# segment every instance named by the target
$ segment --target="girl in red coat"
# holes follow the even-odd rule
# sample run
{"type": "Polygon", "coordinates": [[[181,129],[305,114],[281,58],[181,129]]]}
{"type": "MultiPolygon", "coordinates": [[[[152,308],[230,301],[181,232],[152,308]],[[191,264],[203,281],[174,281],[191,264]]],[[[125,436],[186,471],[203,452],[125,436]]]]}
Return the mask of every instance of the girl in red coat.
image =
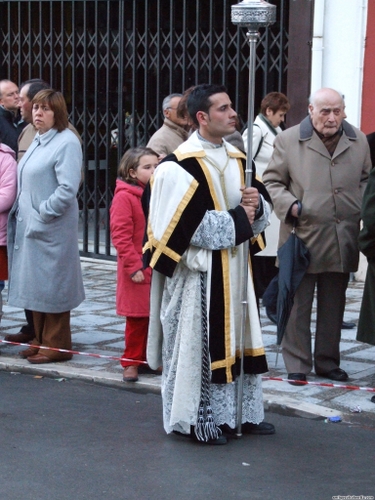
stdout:
{"type": "Polygon", "coordinates": [[[149,317],[149,301],[151,274],[151,268],[143,269],[142,258],[142,244],[145,228],[145,217],[142,209],[141,198],[145,186],[158,164],[158,156],[151,148],[132,148],[125,153],[119,165],[115,192],[110,211],[110,228],[112,240],[117,252],[117,277],[116,310],[119,315],[126,316],[125,337],[125,350],[120,364],[124,367],[123,380],[127,382],[134,382],[138,380],[138,361],[146,361],[146,348],[149,317]]]}

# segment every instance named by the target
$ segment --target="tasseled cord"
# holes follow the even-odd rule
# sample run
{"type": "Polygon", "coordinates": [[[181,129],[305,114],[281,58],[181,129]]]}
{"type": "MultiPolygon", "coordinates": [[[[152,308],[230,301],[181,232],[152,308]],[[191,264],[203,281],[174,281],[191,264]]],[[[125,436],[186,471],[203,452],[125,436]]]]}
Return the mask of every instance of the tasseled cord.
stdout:
{"type": "Polygon", "coordinates": [[[210,375],[209,356],[208,344],[207,325],[206,291],[205,275],[202,271],[200,274],[201,292],[202,300],[201,299],[202,319],[202,362],[201,395],[196,426],[195,427],[195,434],[198,440],[206,442],[210,440],[215,440],[223,433],[215,424],[210,403],[209,394],[210,375]]]}

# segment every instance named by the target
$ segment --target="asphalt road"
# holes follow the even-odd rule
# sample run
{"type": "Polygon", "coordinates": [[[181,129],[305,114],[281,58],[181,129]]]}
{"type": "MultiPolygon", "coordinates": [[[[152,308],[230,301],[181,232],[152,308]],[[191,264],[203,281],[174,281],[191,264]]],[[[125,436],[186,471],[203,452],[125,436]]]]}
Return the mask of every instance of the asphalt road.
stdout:
{"type": "Polygon", "coordinates": [[[266,413],[266,420],[275,424],[277,431],[274,436],[244,436],[239,439],[233,439],[225,446],[212,447],[196,444],[185,438],[165,434],[162,427],[161,396],[87,384],[77,381],[62,381],[0,371],[0,500],[170,500],[237,499],[324,500],[341,496],[375,496],[374,461],[375,429],[292,417],[266,413]]]}

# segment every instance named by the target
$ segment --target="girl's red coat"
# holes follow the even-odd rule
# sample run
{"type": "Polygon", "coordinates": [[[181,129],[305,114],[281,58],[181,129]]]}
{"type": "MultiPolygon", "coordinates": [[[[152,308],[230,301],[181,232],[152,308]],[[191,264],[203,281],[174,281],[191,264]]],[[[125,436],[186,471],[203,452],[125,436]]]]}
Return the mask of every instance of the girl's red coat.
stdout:
{"type": "Polygon", "coordinates": [[[146,279],[141,283],[134,283],[131,278],[134,273],[143,268],[142,261],[142,244],[145,227],[145,219],[141,204],[141,198],[144,187],[132,185],[118,179],[113,200],[110,211],[110,228],[112,241],[117,251],[117,276],[116,313],[123,316],[144,317],[149,317],[149,303],[151,272],[150,268],[143,270],[146,279]]]}

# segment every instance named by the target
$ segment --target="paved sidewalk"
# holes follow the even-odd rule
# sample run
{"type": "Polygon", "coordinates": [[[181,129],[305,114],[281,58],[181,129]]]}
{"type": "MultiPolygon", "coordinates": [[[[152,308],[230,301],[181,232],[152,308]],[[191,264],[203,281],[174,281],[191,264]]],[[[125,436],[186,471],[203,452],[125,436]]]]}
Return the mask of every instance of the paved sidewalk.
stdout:
{"type": "MultiPolygon", "coordinates": [[[[22,372],[53,377],[59,380],[70,378],[78,378],[93,382],[135,390],[160,392],[160,376],[146,373],[141,375],[139,382],[132,384],[122,382],[122,368],[119,361],[104,357],[121,357],[124,345],[124,318],[117,316],[115,310],[116,267],[113,262],[82,259],[82,265],[86,294],[86,299],[72,314],[73,349],[80,352],[104,356],[100,358],[84,355],[75,355],[71,361],[41,365],[33,365],[19,357],[18,352],[25,347],[0,343],[0,369],[15,372],[22,372]]],[[[298,387],[292,386],[286,382],[263,380],[265,408],[275,412],[297,415],[310,418],[324,418],[332,416],[341,416],[344,422],[363,423],[375,427],[375,404],[370,401],[374,393],[361,390],[352,390],[309,385],[298,387]]],[[[349,373],[350,377],[348,384],[363,387],[375,387],[375,347],[355,341],[356,330],[343,330],[341,347],[342,357],[341,367],[349,373]]],[[[276,350],[276,327],[266,318],[263,307],[260,314],[270,372],[263,376],[285,378],[287,375],[281,354],[278,358],[278,365],[275,369],[276,350]]],[[[25,322],[23,311],[9,306],[4,303],[4,315],[1,321],[0,340],[8,333],[17,333],[25,322]]],[[[347,294],[347,305],[344,320],[357,322],[363,289],[363,283],[351,281],[347,294]]],[[[312,375],[307,378],[312,382],[332,382],[312,375]]]]}

